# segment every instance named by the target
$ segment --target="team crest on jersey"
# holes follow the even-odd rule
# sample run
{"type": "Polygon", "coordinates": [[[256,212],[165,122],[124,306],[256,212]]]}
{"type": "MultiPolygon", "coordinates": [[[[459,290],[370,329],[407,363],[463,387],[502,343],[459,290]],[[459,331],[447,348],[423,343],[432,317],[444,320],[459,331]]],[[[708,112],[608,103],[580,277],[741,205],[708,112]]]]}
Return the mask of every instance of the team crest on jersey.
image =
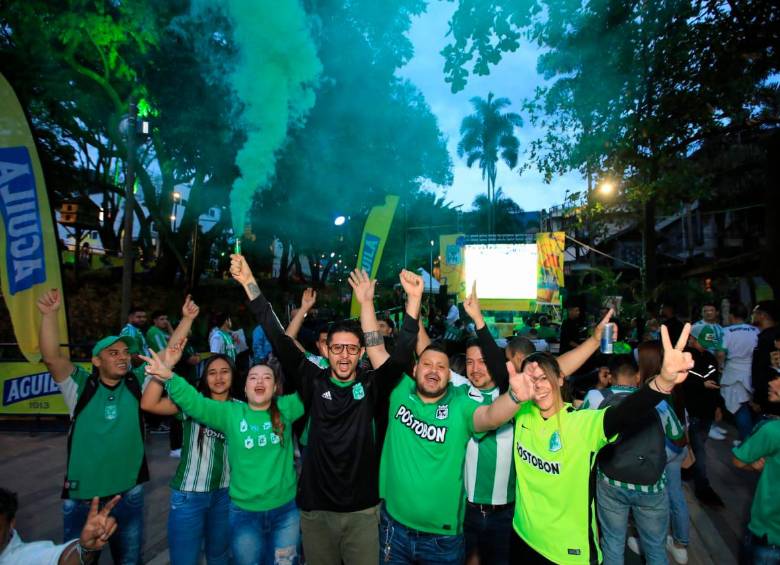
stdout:
{"type": "Polygon", "coordinates": [[[551,436],[549,442],[549,451],[554,452],[559,451],[562,447],[561,439],[558,431],[556,429],[551,436]]]}
{"type": "Polygon", "coordinates": [[[353,399],[358,400],[364,398],[365,394],[364,387],[363,389],[362,383],[357,383],[352,388],[353,399]]]}
{"type": "Polygon", "coordinates": [[[271,430],[272,426],[271,422],[265,422],[263,425],[263,430],[266,431],[271,430]]]}
{"type": "Polygon", "coordinates": [[[254,442],[252,438],[251,437],[247,437],[246,439],[245,437],[244,445],[246,449],[252,449],[254,446],[254,442]]]}
{"type": "Polygon", "coordinates": [[[273,433],[271,433],[270,436],[271,443],[275,445],[280,443],[280,438],[277,434],[273,433]]]}
{"type": "Polygon", "coordinates": [[[246,420],[244,419],[242,419],[240,423],[239,429],[242,434],[248,430],[248,424],[246,420]]]}
{"type": "Polygon", "coordinates": [[[448,405],[438,405],[435,417],[439,420],[443,420],[448,418],[448,405]]]}
{"type": "Polygon", "coordinates": [[[259,432],[259,426],[253,424],[253,425],[250,426],[250,429],[251,431],[256,433],[259,432]]]}
{"type": "Polygon", "coordinates": [[[263,447],[267,445],[267,439],[265,435],[261,435],[259,436],[258,437],[258,446],[263,447]]]}

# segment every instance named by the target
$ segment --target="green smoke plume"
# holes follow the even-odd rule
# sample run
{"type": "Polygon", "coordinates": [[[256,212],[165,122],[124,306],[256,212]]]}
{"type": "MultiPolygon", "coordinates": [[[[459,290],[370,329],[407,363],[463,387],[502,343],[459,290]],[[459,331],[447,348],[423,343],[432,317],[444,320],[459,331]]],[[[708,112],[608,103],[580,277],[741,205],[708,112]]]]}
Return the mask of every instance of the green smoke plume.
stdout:
{"type": "MultiPolygon", "coordinates": [[[[220,9],[232,23],[232,39],[237,52],[235,64],[228,78],[243,107],[240,118],[242,126],[246,132],[246,141],[236,156],[236,164],[241,173],[233,185],[230,196],[232,224],[236,234],[242,233],[255,192],[266,187],[273,175],[275,164],[275,154],[285,141],[289,125],[301,122],[315,102],[314,83],[322,68],[310,32],[305,11],[298,0],[222,0],[220,9]]],[[[207,0],[200,0],[197,4],[204,9],[213,8],[214,4],[207,0]]]]}

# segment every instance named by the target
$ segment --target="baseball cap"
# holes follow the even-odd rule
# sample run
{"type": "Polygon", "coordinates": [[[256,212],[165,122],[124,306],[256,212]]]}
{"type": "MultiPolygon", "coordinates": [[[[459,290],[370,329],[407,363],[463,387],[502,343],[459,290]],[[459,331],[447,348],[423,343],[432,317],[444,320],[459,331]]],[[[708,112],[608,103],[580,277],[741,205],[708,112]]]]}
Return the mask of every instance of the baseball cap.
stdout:
{"type": "Polygon", "coordinates": [[[132,353],[135,348],[135,341],[129,336],[107,336],[98,341],[94,346],[92,350],[92,356],[94,357],[98,356],[100,352],[118,341],[121,341],[127,345],[132,353]]]}

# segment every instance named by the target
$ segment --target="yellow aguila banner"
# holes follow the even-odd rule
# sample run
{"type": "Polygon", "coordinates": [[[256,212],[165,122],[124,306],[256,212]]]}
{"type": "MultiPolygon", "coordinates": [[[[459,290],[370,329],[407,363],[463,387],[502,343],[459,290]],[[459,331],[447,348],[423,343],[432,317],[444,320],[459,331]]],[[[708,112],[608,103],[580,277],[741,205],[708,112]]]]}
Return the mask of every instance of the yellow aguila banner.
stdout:
{"type": "Polygon", "coordinates": [[[544,304],[558,304],[561,299],[561,291],[564,286],[564,254],[565,232],[544,232],[536,234],[536,241],[538,254],[537,291],[537,302],[544,304]]]}
{"type": "MultiPolygon", "coordinates": [[[[40,361],[38,334],[41,318],[36,306],[36,300],[45,291],[52,288],[62,288],[56,233],[38,155],[25,115],[13,89],[0,73],[0,266],[0,280],[3,297],[9,310],[17,342],[22,353],[29,362],[40,361]]],[[[64,308],[60,308],[59,333],[61,339],[67,343],[68,337],[64,308]]]]}
{"type": "MultiPolygon", "coordinates": [[[[382,254],[399,200],[397,195],[387,195],[383,205],[373,207],[367,218],[362,237],[357,262],[357,268],[365,270],[371,278],[375,278],[377,273],[382,254]]],[[[353,294],[350,310],[350,317],[357,317],[360,313],[360,306],[353,294]]]]}

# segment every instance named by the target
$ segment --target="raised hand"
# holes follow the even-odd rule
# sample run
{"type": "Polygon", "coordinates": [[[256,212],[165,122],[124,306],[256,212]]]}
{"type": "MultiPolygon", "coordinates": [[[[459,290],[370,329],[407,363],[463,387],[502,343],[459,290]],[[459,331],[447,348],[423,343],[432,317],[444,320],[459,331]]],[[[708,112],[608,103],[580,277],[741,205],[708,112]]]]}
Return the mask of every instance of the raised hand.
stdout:
{"type": "MultiPolygon", "coordinates": [[[[150,357],[148,357],[141,355],[137,356],[141,359],[146,362],[145,370],[146,374],[153,376],[162,380],[168,380],[173,376],[172,365],[168,365],[158,354],[151,350],[150,357]]],[[[181,353],[178,354],[180,359],[181,353]]]]}
{"type": "Polygon", "coordinates": [[[376,283],[376,279],[371,280],[365,270],[356,269],[349,274],[349,283],[353,290],[355,296],[359,303],[364,304],[369,303],[373,303],[374,293],[376,283]]]}
{"type": "Polygon", "coordinates": [[[522,373],[518,372],[511,361],[507,361],[506,365],[509,375],[509,382],[510,388],[517,399],[521,402],[527,401],[533,399],[533,385],[532,374],[534,370],[543,372],[536,362],[527,363],[522,373]]]}
{"type": "Polygon", "coordinates": [[[463,307],[466,312],[478,326],[477,321],[483,319],[476,289],[476,279],[473,283],[471,292],[463,303],[463,307]]]}
{"type": "Polygon", "coordinates": [[[190,295],[187,295],[184,303],[182,307],[182,316],[191,320],[194,320],[198,316],[199,312],[199,308],[197,304],[193,301],[190,295]]]}
{"type": "Polygon", "coordinates": [[[614,314],[614,310],[610,308],[606,315],[602,319],[599,323],[594,330],[593,336],[596,340],[600,342],[603,333],[606,326],[610,324],[614,327],[613,332],[613,341],[617,341],[617,325],[610,322],[610,321],[614,314]]]}
{"type": "Polygon", "coordinates": [[[87,550],[99,550],[103,548],[117,528],[116,520],[110,516],[110,512],[116,505],[120,501],[121,497],[117,495],[104,506],[103,509],[99,510],[99,497],[94,497],[91,502],[90,509],[79,539],[79,544],[87,550]]]}
{"type": "Polygon", "coordinates": [[[304,290],[301,301],[301,308],[304,312],[308,312],[315,305],[317,296],[317,292],[311,288],[308,288],[304,290]]]}
{"type": "Polygon", "coordinates": [[[162,352],[161,359],[165,364],[166,366],[171,367],[175,366],[180,361],[188,338],[184,337],[176,343],[169,341],[168,345],[162,352]]]}
{"type": "Polygon", "coordinates": [[[46,292],[39,297],[37,301],[37,306],[42,315],[47,315],[55,313],[60,309],[62,302],[60,293],[58,289],[53,289],[46,292]]]}
{"type": "Polygon", "coordinates": [[[682,351],[687,343],[691,328],[690,323],[686,323],[678,340],[675,346],[672,345],[667,327],[664,325],[661,326],[661,339],[663,346],[663,362],[660,374],[657,378],[663,388],[663,392],[670,392],[674,385],[681,383],[687,378],[688,372],[694,366],[694,362],[690,353],[682,351]]]}
{"type": "Polygon", "coordinates": [[[231,263],[230,272],[232,277],[242,285],[246,285],[253,281],[254,278],[250,268],[243,255],[237,254],[231,254],[231,263]]]}
{"type": "Polygon", "coordinates": [[[407,296],[414,297],[422,297],[424,290],[424,283],[422,277],[411,271],[404,269],[399,274],[399,280],[407,296]]]}

